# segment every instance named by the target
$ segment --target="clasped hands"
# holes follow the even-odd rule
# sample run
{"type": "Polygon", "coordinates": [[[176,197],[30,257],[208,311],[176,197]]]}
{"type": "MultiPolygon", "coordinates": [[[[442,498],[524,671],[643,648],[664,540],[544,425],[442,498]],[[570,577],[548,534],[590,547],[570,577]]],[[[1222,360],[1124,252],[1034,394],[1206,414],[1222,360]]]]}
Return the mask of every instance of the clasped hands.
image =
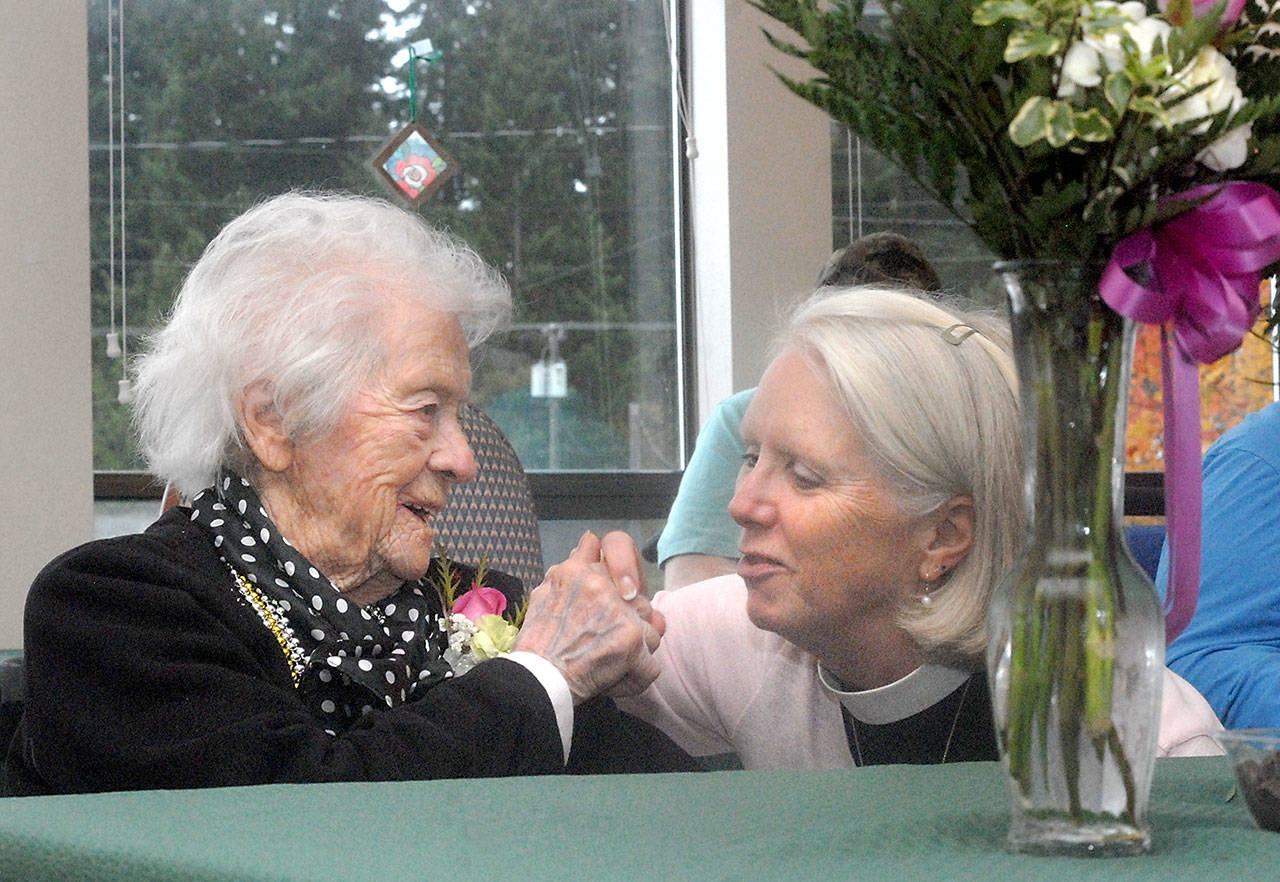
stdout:
{"type": "Polygon", "coordinates": [[[600,539],[588,531],[563,563],[550,567],[542,584],[533,590],[515,649],[536,653],[551,662],[565,676],[575,704],[598,694],[617,696],[638,694],[658,676],[660,668],[653,656],[666,626],[661,614],[649,604],[638,552],[629,535],[614,531],[600,539]]]}

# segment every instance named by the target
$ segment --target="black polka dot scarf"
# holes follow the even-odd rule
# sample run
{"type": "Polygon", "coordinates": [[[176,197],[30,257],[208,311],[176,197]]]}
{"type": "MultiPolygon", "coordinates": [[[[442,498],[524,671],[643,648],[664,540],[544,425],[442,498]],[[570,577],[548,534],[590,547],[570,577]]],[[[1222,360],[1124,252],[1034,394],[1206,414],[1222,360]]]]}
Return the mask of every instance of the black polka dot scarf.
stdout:
{"type": "Polygon", "coordinates": [[[212,533],[214,545],[231,568],[283,611],[307,658],[298,688],[303,698],[334,733],[376,707],[394,707],[410,700],[451,674],[442,656],[441,602],[427,582],[407,583],[391,596],[366,608],[349,601],[280,533],[248,482],[232,472],[223,472],[217,484],[193,498],[191,519],[212,533]]]}

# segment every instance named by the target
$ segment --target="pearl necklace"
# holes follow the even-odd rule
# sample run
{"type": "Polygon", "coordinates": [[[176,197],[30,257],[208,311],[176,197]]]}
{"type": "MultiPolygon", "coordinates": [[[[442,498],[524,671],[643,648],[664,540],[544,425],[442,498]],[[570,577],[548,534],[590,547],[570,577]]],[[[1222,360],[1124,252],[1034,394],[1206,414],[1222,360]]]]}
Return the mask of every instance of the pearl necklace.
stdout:
{"type": "MultiPolygon", "coordinates": [[[[964,682],[965,683],[942,753],[939,763],[945,764],[956,728],[962,712],[972,679],[972,677],[964,682]]],[[[848,717],[850,724],[849,728],[853,736],[855,757],[855,764],[859,767],[863,767],[863,761],[858,732],[858,719],[849,712],[848,717]]]]}

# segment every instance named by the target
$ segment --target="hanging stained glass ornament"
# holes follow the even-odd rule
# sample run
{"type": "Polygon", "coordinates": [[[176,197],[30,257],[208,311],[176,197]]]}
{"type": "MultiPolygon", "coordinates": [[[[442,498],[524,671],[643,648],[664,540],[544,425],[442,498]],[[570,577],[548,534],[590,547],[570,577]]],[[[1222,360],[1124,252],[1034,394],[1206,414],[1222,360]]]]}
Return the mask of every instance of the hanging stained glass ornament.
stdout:
{"type": "Polygon", "coordinates": [[[459,165],[436,141],[426,128],[417,123],[411,123],[396,134],[383,148],[373,162],[376,171],[402,197],[416,207],[427,201],[438,188],[458,171],[459,165]]]}
{"type": "Polygon", "coordinates": [[[422,40],[410,45],[408,61],[409,71],[410,123],[398,131],[382,148],[372,162],[375,171],[393,190],[396,194],[416,208],[426,202],[445,182],[459,171],[459,164],[439,143],[428,129],[416,121],[417,111],[416,70],[419,61],[436,62],[440,56],[439,50],[433,50],[430,40],[422,40]]]}

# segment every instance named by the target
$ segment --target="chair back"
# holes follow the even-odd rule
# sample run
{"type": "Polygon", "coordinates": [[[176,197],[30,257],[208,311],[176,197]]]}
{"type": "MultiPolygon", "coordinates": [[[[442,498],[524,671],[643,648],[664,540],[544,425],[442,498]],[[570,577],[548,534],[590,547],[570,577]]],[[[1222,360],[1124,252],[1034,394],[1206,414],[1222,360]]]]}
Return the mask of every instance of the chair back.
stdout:
{"type": "Polygon", "coordinates": [[[468,404],[463,411],[462,428],[473,450],[478,469],[476,480],[452,487],[445,509],[431,521],[436,531],[435,541],[443,546],[450,559],[475,566],[487,552],[490,567],[520,578],[527,592],[540,584],[545,574],[538,519],[525,472],[517,453],[499,426],[479,408],[468,404]]]}

